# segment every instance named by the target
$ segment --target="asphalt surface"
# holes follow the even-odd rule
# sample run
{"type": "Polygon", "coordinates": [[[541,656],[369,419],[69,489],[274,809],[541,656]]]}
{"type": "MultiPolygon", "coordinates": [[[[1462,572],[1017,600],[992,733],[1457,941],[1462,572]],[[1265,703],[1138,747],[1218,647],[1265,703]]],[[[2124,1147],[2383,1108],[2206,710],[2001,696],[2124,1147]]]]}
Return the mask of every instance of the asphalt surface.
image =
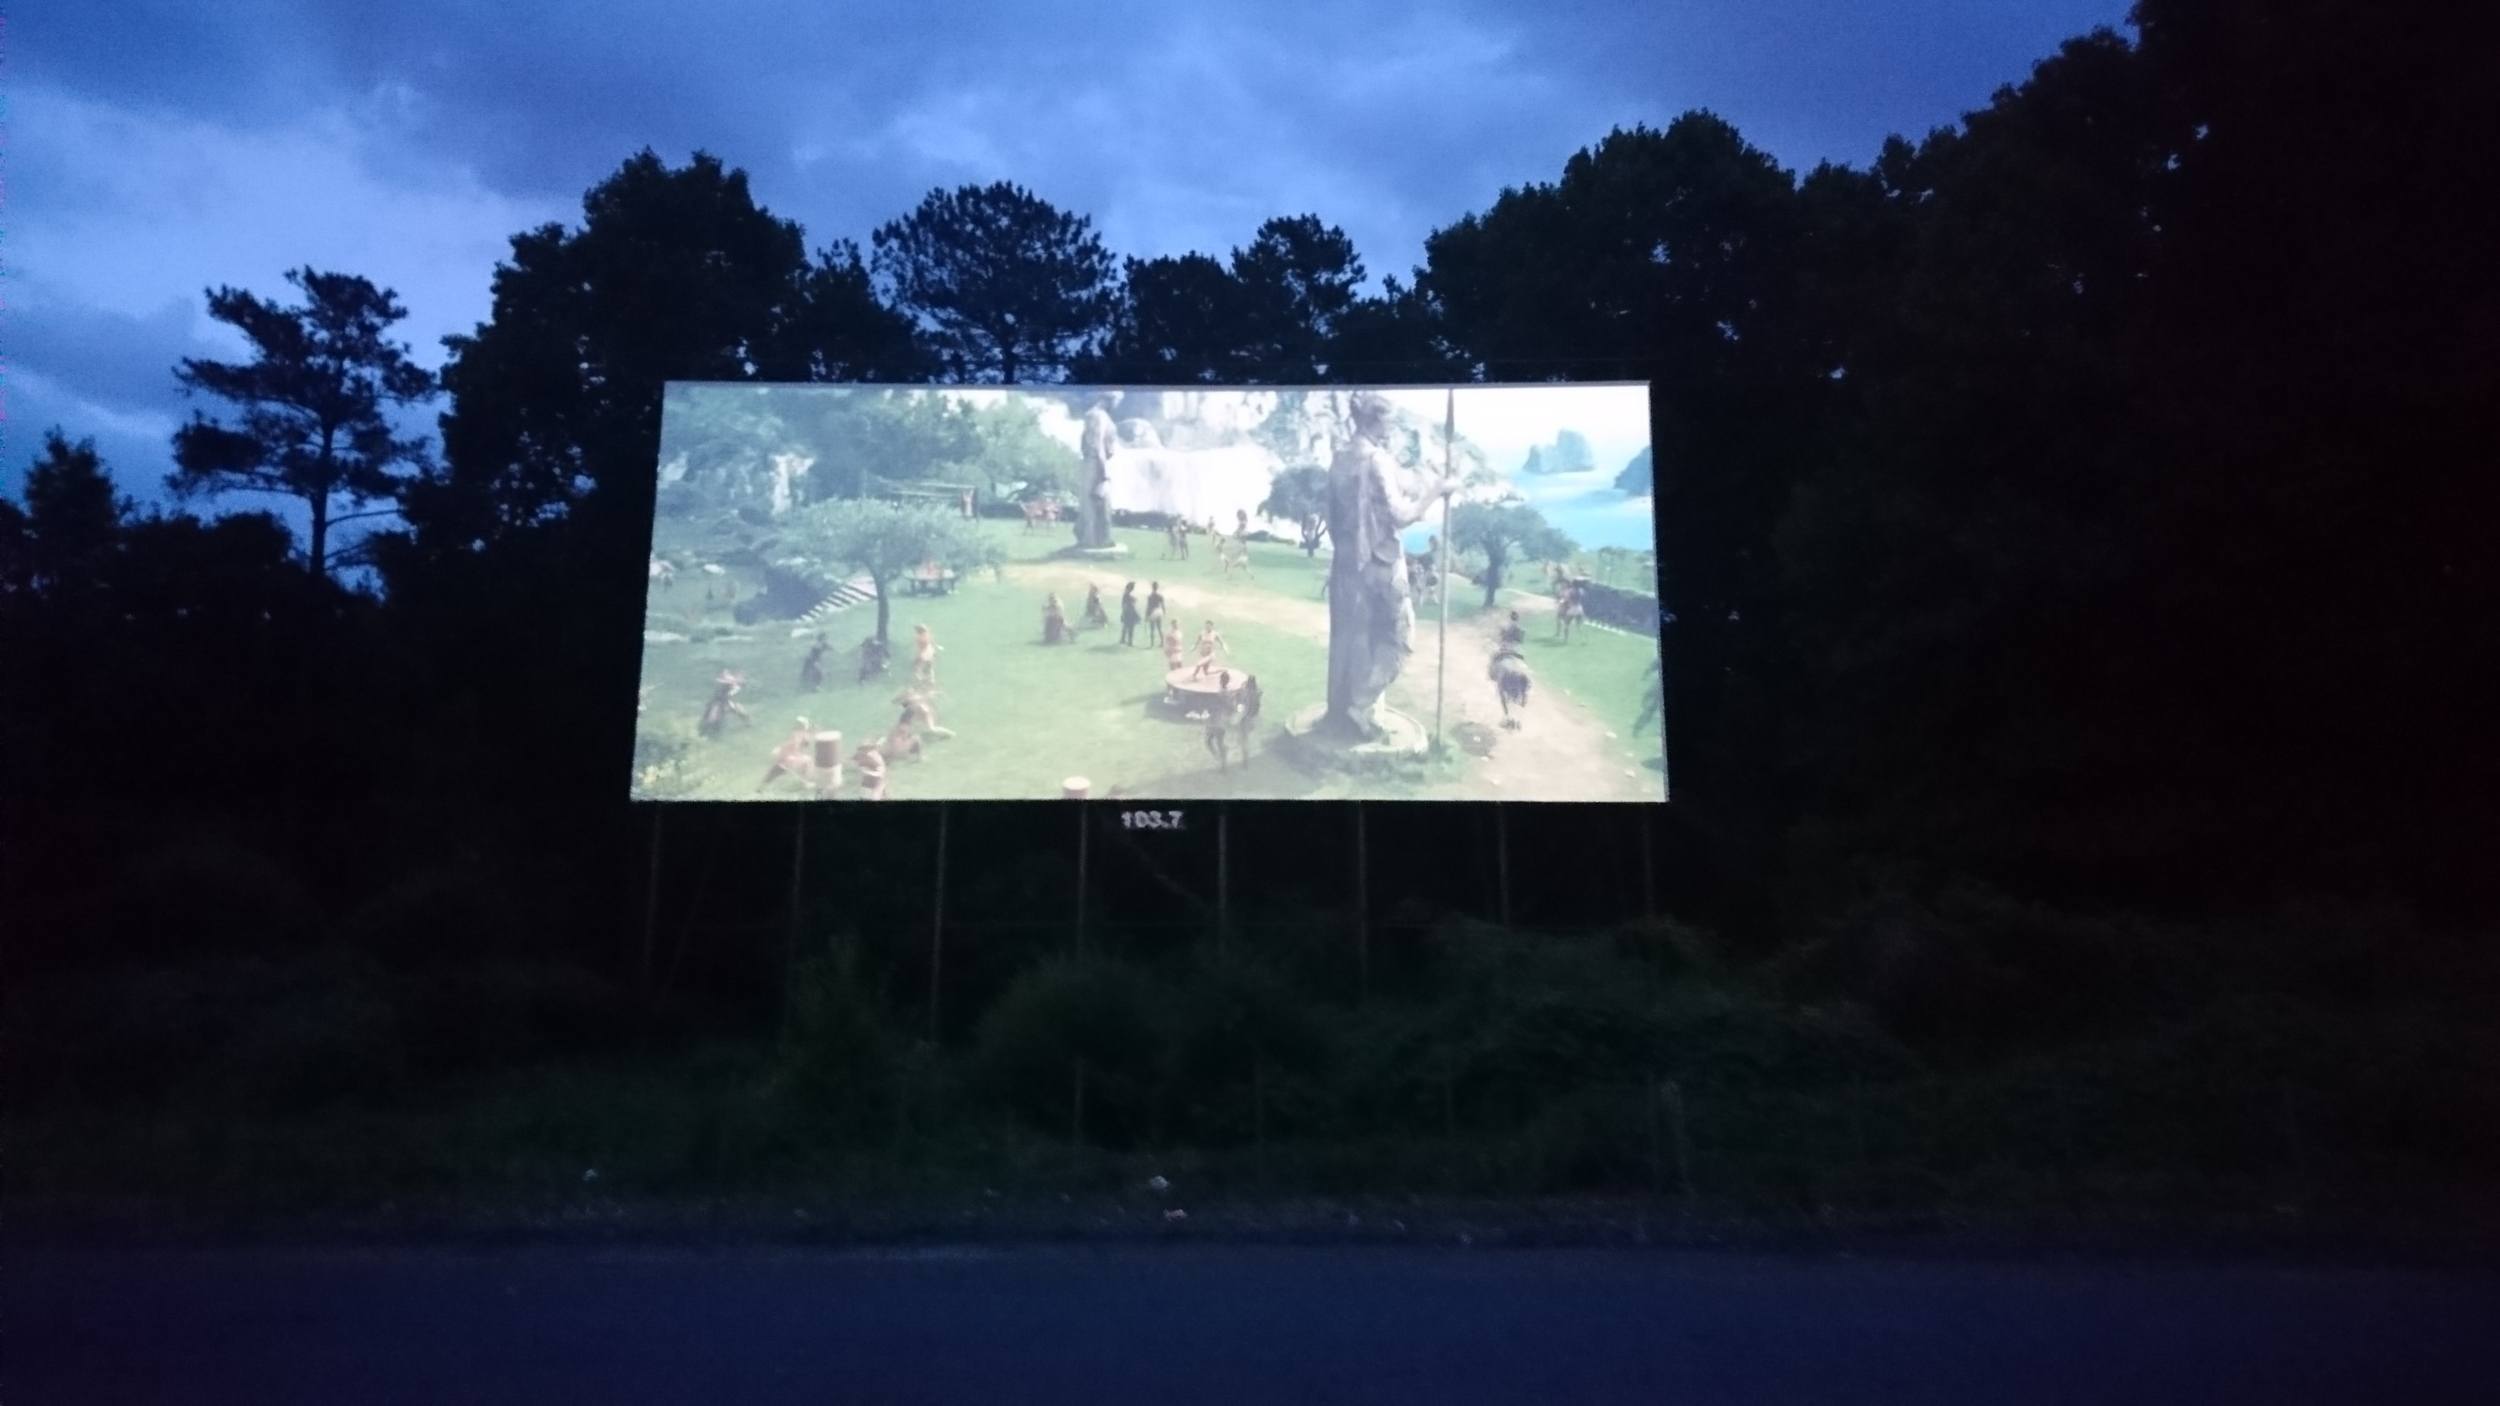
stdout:
{"type": "Polygon", "coordinates": [[[2260,1265],[1903,1261],[1702,1252],[1161,1246],[990,1249],[618,1249],[547,1246],[505,1249],[291,1248],[11,1249],[0,1276],[0,1402],[1127,1402],[1992,1402],[2485,1402],[2500,1399],[2500,1279],[2451,1271],[2260,1265]]]}

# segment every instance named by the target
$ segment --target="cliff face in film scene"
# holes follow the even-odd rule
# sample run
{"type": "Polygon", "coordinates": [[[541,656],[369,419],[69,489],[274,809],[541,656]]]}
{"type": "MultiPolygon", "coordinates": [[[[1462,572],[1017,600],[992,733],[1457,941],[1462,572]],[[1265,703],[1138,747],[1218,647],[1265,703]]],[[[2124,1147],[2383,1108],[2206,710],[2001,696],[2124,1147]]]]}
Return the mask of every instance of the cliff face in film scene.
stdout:
{"type": "MultiPolygon", "coordinates": [[[[1241,511],[1260,523],[1259,507],[1277,473],[1293,467],[1325,467],[1352,432],[1344,391],[1303,389],[1256,390],[1151,389],[1120,392],[1115,410],[1124,452],[1111,463],[1112,505],[1121,512],[1174,514],[1197,522],[1231,523],[1241,511]]],[[[1434,443],[1439,426],[1403,408],[1398,412],[1399,456],[1411,464],[1421,459],[1427,443],[1434,443]]],[[[1461,432],[1456,455],[1460,472],[1482,471],[1486,458],[1461,432]]],[[[1052,430],[1074,438],[1074,419],[1052,430]]]]}

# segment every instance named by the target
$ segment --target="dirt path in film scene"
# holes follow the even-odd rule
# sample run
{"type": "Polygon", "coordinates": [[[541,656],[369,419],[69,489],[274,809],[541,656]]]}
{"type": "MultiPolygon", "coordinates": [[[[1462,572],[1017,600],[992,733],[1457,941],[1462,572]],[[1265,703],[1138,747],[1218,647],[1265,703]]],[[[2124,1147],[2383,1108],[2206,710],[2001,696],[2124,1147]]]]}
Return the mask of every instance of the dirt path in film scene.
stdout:
{"type": "MultiPolygon", "coordinates": [[[[1500,798],[1524,801],[1640,801],[1656,799],[1656,781],[1639,776],[1619,739],[1582,701],[1540,679],[1535,682],[1518,731],[1505,731],[1490,671],[1502,616],[1490,612],[1450,626],[1444,726],[1458,744],[1490,740],[1490,755],[1470,753],[1472,776],[1418,789],[1415,798],[1487,798],[1487,785],[1500,798]]],[[[1180,619],[1237,613],[1324,643],[1329,628],[1326,602],[1199,578],[1165,579],[1165,594],[1180,619]]],[[[1428,725],[1433,717],[1437,610],[1427,603],[1418,605],[1413,654],[1389,694],[1389,705],[1428,725]]],[[[1081,601],[1086,584],[1101,586],[1106,603],[1114,606],[1130,571],[1054,561],[1008,568],[1008,575],[1035,588],[1060,590],[1064,601],[1081,601]]],[[[1506,603],[1550,629],[1552,602],[1525,595],[1506,603]]]]}
{"type": "MultiPolygon", "coordinates": [[[[1506,799],[1529,801],[1641,801],[1655,798],[1654,789],[1624,758],[1620,739],[1577,699],[1540,679],[1533,683],[1527,709],[1513,713],[1522,725],[1515,732],[1501,729],[1501,707],[1488,671],[1498,643],[1501,613],[1490,612],[1450,627],[1445,728],[1463,743],[1474,731],[1459,732],[1466,723],[1482,728],[1492,741],[1491,754],[1478,763],[1483,777],[1506,799]]],[[[1390,693],[1393,705],[1425,721],[1432,717],[1435,620],[1428,605],[1420,611],[1415,634],[1416,652],[1390,693]]],[[[1521,602],[1523,621],[1538,614],[1529,603],[1521,602]]]]}

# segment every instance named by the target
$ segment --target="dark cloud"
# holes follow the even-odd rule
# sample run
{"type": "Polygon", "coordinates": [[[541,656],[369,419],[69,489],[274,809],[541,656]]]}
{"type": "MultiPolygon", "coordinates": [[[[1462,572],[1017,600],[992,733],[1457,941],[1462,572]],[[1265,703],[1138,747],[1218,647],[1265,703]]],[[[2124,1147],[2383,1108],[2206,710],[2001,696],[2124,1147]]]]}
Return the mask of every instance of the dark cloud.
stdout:
{"type": "Polygon", "coordinates": [[[198,290],[227,282],[283,297],[282,271],[305,263],[362,272],[398,289],[414,314],[404,331],[423,357],[486,312],[490,271],[508,235],[547,219],[577,219],[581,193],[645,145],[676,161],[705,148],[750,171],[758,197],[823,243],[866,236],[934,187],[1011,178],[1095,220],[1117,253],[1229,252],[1269,216],[1312,212],[1349,230],[1375,277],[1411,268],[1429,231],[1488,204],[1504,187],[1553,178],[1570,154],[1618,125],[1661,124],[1696,106],[1718,112],[1791,167],[1870,158],[1884,136],[1949,123],[2073,34],[2122,20],[2127,0],[1791,0],[1775,6],[1744,0],[1449,0],[1280,0],[1192,5],[1126,0],[1053,7],[886,0],[829,5],[684,4],[682,0],[443,0],[423,6],[362,0],[21,0],[11,10],[10,262],[37,265],[58,296],[6,315],[11,364],[38,378],[35,401],[109,422],[126,450],[186,411],[169,371],[195,334],[198,290]]]}
{"type": "Polygon", "coordinates": [[[299,113],[306,90],[270,80],[290,71],[306,76],[321,65],[321,56],[308,41],[301,23],[304,7],[289,0],[226,0],[214,5],[185,0],[25,0],[10,7],[10,64],[14,79],[42,81],[70,91],[104,95],[133,112],[207,116],[247,125],[283,124],[299,113]]]}
{"type": "Polygon", "coordinates": [[[8,349],[5,418],[0,427],[0,485],[14,491],[30,461],[40,453],[45,430],[58,427],[72,440],[92,437],[124,493],[152,500],[171,465],[168,437],[189,409],[172,373],[183,356],[221,355],[224,350],[194,340],[196,302],[178,297],[141,316],[66,301],[37,281],[16,287],[0,328],[8,349]]]}
{"type": "MultiPolygon", "coordinates": [[[[1551,175],[1567,155],[1618,123],[1661,122],[1692,106],[1720,111],[1791,165],[1868,158],[1884,134],[1947,123],[2073,32],[2122,19],[2125,0],[1988,0],[1593,3],[1474,0],[1429,7],[1370,0],[1191,6],[1129,2],[1034,8],[933,0],[825,5],[685,5],[676,0],[453,0],[421,7],[332,0],[205,6],[148,1],[81,18],[82,42],[30,54],[26,69],[120,101],[257,123],[324,99],[357,106],[397,142],[474,168],[491,188],[522,196],[574,196],[646,143],[676,159],[701,146],[753,171],[768,199],[805,222],[816,241],[861,236],[935,184],[1014,177],[1126,234],[1142,253],[1244,238],[1259,215],[1310,209],[1360,229],[1377,271],[1410,264],[1427,229],[1483,205],[1501,186],[1551,175]]],[[[18,28],[35,34],[62,0],[37,0],[18,28]]]]}
{"type": "Polygon", "coordinates": [[[182,356],[210,355],[210,349],[192,340],[198,305],[190,299],[177,299],[142,317],[99,308],[40,303],[12,309],[8,325],[11,369],[35,372],[69,397],[116,412],[162,412],[178,393],[172,370],[182,356]]]}
{"type": "Polygon", "coordinates": [[[0,395],[0,493],[14,498],[20,493],[28,467],[41,454],[45,432],[58,427],[70,440],[92,439],[120,492],[146,503],[162,500],[162,479],[171,469],[170,436],[176,422],[153,414],[118,414],[81,398],[37,372],[21,371],[13,364],[5,388],[0,395]]]}

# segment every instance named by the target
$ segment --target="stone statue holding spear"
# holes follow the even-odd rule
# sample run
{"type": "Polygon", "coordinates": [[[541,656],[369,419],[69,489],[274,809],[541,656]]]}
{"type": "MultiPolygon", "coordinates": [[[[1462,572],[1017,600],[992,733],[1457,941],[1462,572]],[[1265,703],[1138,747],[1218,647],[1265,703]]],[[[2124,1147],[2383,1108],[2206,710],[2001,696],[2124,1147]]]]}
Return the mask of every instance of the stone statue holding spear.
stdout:
{"type": "Polygon", "coordinates": [[[1394,416],[1392,402],[1375,391],[1357,391],[1349,404],[1355,435],[1337,451],[1330,472],[1327,527],[1338,547],[1331,561],[1328,595],[1330,619],[1327,701],[1316,730],[1359,742],[1382,735],[1375,710],[1413,648],[1413,608],[1401,534],[1457,489],[1457,478],[1448,471],[1417,486],[1388,447],[1394,416]]]}

